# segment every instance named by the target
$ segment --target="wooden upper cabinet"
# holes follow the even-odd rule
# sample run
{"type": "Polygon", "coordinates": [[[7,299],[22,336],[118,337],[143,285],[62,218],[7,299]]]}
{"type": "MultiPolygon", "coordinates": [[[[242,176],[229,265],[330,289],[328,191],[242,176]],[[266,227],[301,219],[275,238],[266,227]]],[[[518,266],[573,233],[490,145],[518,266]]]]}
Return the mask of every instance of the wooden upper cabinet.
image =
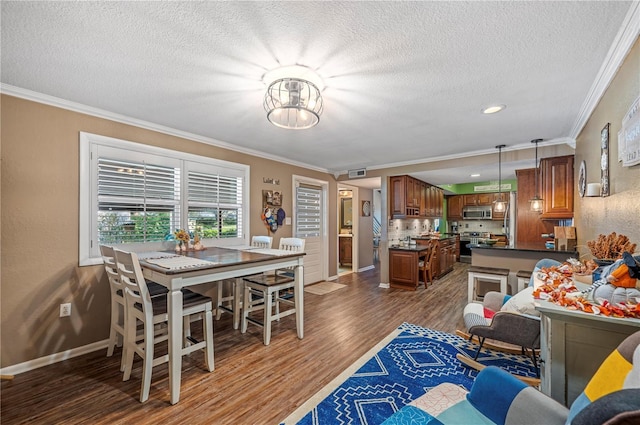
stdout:
{"type": "Polygon", "coordinates": [[[477,194],[477,205],[484,205],[482,206],[491,205],[493,202],[494,198],[494,194],[492,193],[484,193],[480,194],[477,194]]]}
{"type": "Polygon", "coordinates": [[[443,206],[444,202],[444,190],[434,186],[435,192],[435,203],[436,207],[435,212],[435,216],[439,217],[443,217],[444,210],[443,206]]]}
{"type": "Polygon", "coordinates": [[[462,219],[463,197],[464,196],[458,195],[454,196],[449,196],[447,199],[447,219],[462,219]]]}
{"type": "Polygon", "coordinates": [[[540,217],[543,219],[563,219],[572,218],[574,213],[574,155],[549,158],[545,158],[540,161],[541,185],[541,195],[543,199],[543,211],[540,217]]]}
{"type": "Polygon", "coordinates": [[[553,232],[555,222],[551,221],[543,220],[540,213],[531,211],[529,201],[535,194],[536,169],[526,169],[516,170],[517,182],[518,188],[517,195],[517,210],[516,230],[515,234],[516,238],[516,247],[521,246],[526,246],[534,248],[545,249],[545,239],[541,238],[541,234],[553,232]]]}
{"type": "Polygon", "coordinates": [[[476,194],[469,194],[465,195],[462,195],[463,199],[463,206],[473,206],[477,205],[478,199],[476,194]]]}
{"type": "Polygon", "coordinates": [[[442,217],[443,207],[442,209],[444,191],[437,187],[407,175],[401,176],[393,176],[389,178],[390,190],[389,198],[391,214],[393,218],[419,217],[442,217]]]}
{"type": "Polygon", "coordinates": [[[463,195],[463,206],[487,206],[492,204],[494,199],[494,193],[481,193],[479,194],[469,194],[463,195]]]}
{"type": "Polygon", "coordinates": [[[406,212],[405,193],[406,195],[406,181],[405,176],[391,176],[390,179],[390,193],[391,213],[393,217],[397,218],[405,216],[406,212]]]}

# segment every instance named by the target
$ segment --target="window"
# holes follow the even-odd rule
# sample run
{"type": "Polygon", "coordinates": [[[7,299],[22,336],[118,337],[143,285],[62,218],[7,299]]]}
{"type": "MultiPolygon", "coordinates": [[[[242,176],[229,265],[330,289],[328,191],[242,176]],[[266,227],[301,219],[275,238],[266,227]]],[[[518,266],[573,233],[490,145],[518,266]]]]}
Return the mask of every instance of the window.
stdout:
{"type": "Polygon", "coordinates": [[[300,185],[296,189],[296,223],[295,236],[303,238],[321,235],[321,206],[322,188],[300,185]]]}
{"type": "Polygon", "coordinates": [[[173,247],[173,232],[180,228],[187,229],[193,235],[197,234],[207,245],[222,245],[227,241],[244,240],[249,223],[245,221],[247,206],[246,189],[249,173],[249,166],[138,144],[82,132],[80,136],[81,169],[80,244],[80,265],[97,264],[101,262],[99,251],[99,244],[119,245],[124,244],[130,250],[159,250],[173,247]]]}

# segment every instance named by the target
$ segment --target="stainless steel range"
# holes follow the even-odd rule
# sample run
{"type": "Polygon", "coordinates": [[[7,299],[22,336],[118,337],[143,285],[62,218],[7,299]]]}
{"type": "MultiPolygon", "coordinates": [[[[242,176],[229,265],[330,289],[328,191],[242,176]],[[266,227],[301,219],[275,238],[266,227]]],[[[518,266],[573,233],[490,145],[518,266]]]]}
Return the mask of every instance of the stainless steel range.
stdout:
{"type": "Polygon", "coordinates": [[[467,245],[474,244],[478,244],[480,238],[489,238],[491,233],[483,232],[463,232],[460,236],[460,262],[471,263],[471,248],[467,245]]]}

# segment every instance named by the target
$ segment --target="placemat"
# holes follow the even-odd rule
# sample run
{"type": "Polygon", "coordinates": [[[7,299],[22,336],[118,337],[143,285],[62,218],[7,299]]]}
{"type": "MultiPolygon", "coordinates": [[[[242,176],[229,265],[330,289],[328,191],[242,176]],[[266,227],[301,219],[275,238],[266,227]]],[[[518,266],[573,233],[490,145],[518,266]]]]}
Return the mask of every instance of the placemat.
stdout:
{"type": "Polygon", "coordinates": [[[183,269],[196,268],[204,266],[208,266],[216,263],[213,262],[184,256],[183,256],[177,256],[169,258],[146,259],[145,262],[152,264],[171,270],[179,270],[183,269]]]}

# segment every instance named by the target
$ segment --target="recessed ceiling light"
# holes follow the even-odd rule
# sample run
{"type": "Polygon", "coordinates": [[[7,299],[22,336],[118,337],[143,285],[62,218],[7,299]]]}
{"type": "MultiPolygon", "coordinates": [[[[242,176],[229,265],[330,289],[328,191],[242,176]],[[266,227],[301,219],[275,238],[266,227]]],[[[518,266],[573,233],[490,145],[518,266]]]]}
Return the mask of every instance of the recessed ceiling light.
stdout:
{"type": "Polygon", "coordinates": [[[485,108],[484,108],[480,111],[485,114],[491,114],[499,112],[506,108],[506,105],[500,104],[502,105],[497,105],[489,106],[485,108]]]}
{"type": "Polygon", "coordinates": [[[481,175],[477,173],[473,174],[471,174],[470,177],[475,177],[473,178],[478,177],[481,175]]]}

